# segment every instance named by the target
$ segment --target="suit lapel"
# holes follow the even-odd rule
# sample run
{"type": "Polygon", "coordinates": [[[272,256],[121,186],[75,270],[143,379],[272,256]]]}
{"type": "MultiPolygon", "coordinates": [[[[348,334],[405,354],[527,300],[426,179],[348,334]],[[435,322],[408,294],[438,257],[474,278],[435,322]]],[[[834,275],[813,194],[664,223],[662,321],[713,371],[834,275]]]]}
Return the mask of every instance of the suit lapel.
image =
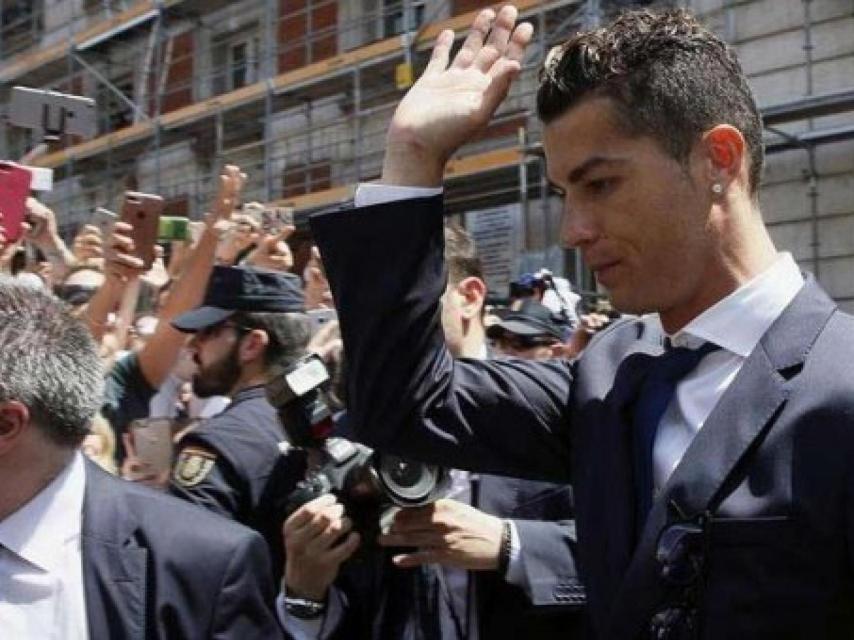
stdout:
{"type": "Polygon", "coordinates": [[[807,283],[755,348],[691,444],[653,505],[631,562],[615,599],[611,615],[611,632],[607,637],[634,638],[647,624],[663,594],[655,553],[660,533],[668,523],[680,518],[693,519],[707,510],[711,501],[726,493],[722,489],[734,470],[753,448],[760,443],[782,409],[811,346],[836,307],[809,277],[807,283]]]}
{"type": "Polygon", "coordinates": [[[122,498],[126,497],[120,486],[121,481],[108,476],[93,464],[87,462],[87,480],[83,511],[82,550],[84,586],[89,631],[92,638],[117,637],[142,640],[145,635],[145,596],[147,549],[136,546],[132,537],[134,523],[128,517],[122,498]]]}

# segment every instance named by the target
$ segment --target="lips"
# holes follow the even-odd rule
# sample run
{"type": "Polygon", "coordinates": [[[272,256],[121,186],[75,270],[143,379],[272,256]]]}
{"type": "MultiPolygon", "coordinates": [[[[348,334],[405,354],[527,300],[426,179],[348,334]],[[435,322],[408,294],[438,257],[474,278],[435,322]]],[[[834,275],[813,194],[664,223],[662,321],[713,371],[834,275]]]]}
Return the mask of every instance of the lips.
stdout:
{"type": "Polygon", "coordinates": [[[596,277],[597,281],[603,285],[608,287],[608,282],[612,279],[613,275],[620,263],[619,259],[610,261],[600,261],[590,267],[596,277]]]}

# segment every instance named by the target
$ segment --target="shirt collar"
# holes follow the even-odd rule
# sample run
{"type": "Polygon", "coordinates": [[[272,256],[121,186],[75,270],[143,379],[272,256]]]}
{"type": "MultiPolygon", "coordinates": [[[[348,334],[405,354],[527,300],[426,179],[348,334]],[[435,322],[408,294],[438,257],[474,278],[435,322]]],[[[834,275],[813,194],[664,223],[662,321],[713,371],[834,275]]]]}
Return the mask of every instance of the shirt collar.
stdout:
{"type": "Polygon", "coordinates": [[[805,282],[791,254],[785,252],[780,254],[771,266],[702,313],[671,337],[673,345],[694,348],[703,342],[710,342],[742,357],[747,358],[765,333],[794,298],[805,282]]]}
{"type": "Polygon", "coordinates": [[[70,463],[41,491],[23,506],[0,522],[0,543],[16,555],[44,571],[51,572],[57,568],[65,552],[65,544],[79,537],[81,533],[82,513],[85,489],[85,464],[81,453],[76,450],[70,463]]]}

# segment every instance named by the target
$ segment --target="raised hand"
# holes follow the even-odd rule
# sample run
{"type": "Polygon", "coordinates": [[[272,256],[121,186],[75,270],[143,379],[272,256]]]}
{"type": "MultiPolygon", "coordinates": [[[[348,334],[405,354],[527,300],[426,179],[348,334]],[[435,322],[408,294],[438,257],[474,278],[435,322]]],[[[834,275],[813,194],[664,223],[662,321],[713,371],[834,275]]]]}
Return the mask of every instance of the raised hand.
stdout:
{"type": "Polygon", "coordinates": [[[305,306],[306,310],[334,308],[334,304],[330,287],[323,268],[320,252],[316,246],[312,246],[311,251],[311,257],[304,270],[303,276],[305,284],[304,286],[305,306]]]}
{"type": "Polygon", "coordinates": [[[233,165],[225,165],[219,178],[219,185],[217,195],[212,205],[210,215],[212,225],[219,220],[228,220],[239,203],[242,190],[247,178],[246,174],[241,172],[240,167],[233,165]]]}
{"type": "Polygon", "coordinates": [[[290,271],[293,265],[293,256],[289,246],[286,241],[294,232],[296,228],[292,225],[284,227],[276,233],[267,234],[263,236],[254,250],[247,256],[245,263],[251,266],[266,269],[280,271],[290,271]]]}
{"type": "Polygon", "coordinates": [[[381,182],[387,184],[414,186],[438,186],[441,182],[445,164],[455,151],[487,124],[507,94],[511,83],[520,70],[522,57],[534,30],[528,23],[516,25],[518,13],[515,7],[507,5],[496,14],[492,9],[485,9],[478,14],[461,49],[449,64],[450,51],[455,36],[451,30],[443,31],[437,38],[430,61],[423,74],[398,105],[387,134],[387,147],[381,182]]]}
{"type": "Polygon", "coordinates": [[[143,261],[134,254],[134,244],[131,236],[132,228],[130,224],[118,220],[113,226],[112,231],[108,237],[107,244],[105,267],[105,276],[109,279],[113,279],[123,284],[142,275],[144,271],[143,261]]]}

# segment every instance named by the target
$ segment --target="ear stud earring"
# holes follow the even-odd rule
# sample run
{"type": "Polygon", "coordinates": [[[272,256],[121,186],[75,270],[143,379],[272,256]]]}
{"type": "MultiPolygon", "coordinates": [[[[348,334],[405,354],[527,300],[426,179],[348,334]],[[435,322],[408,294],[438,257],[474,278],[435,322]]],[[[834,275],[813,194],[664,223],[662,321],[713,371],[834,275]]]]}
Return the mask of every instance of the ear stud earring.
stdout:
{"type": "Polygon", "coordinates": [[[714,194],[719,195],[723,193],[723,185],[719,183],[716,183],[712,185],[711,189],[714,194]]]}

